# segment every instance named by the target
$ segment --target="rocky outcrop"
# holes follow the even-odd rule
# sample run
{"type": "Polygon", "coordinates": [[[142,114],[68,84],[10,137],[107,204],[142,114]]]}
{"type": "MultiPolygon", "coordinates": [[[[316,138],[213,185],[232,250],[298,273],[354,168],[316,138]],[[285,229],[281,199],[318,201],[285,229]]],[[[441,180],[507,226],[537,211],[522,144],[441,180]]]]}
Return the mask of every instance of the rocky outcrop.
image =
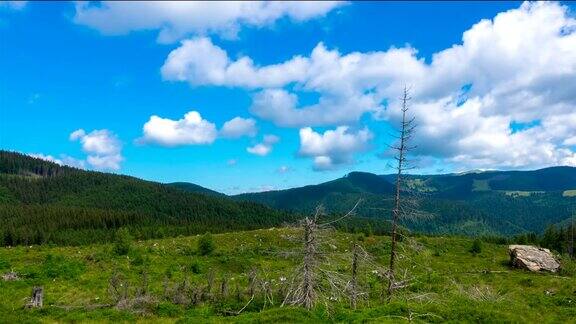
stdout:
{"type": "Polygon", "coordinates": [[[530,271],[543,271],[556,272],[560,267],[560,263],[548,249],[527,245],[510,245],[508,248],[512,265],[515,267],[526,269],[530,271]]]}

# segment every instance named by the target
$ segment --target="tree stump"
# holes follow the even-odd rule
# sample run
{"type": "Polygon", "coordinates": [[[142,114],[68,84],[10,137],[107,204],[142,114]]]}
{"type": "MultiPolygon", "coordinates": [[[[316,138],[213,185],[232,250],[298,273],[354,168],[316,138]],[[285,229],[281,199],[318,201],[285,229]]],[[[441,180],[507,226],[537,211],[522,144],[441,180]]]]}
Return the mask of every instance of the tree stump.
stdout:
{"type": "Polygon", "coordinates": [[[26,306],[26,307],[31,308],[42,308],[43,306],[43,287],[39,286],[41,287],[33,287],[32,291],[32,295],[30,301],[26,306]]]}

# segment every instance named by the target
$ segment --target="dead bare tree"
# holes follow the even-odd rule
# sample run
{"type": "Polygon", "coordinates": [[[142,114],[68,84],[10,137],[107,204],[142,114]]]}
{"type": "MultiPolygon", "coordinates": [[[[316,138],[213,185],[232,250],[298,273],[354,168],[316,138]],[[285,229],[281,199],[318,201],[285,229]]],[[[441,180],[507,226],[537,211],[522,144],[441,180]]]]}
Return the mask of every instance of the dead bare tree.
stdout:
{"type": "Polygon", "coordinates": [[[293,305],[300,305],[310,310],[314,305],[316,301],[316,290],[317,286],[316,279],[316,268],[318,256],[318,241],[316,240],[317,222],[318,218],[323,212],[323,207],[317,207],[313,217],[307,217],[303,220],[304,236],[304,253],[303,262],[301,268],[301,280],[294,290],[289,291],[284,302],[293,305]]]}
{"type": "Polygon", "coordinates": [[[248,274],[248,281],[247,294],[252,297],[255,296],[256,291],[257,279],[257,270],[256,268],[252,268],[248,274]]]}
{"type": "Polygon", "coordinates": [[[147,314],[153,311],[157,304],[157,298],[149,293],[147,273],[143,271],[141,278],[141,285],[134,290],[129,290],[129,282],[119,273],[114,273],[109,282],[109,288],[108,290],[114,302],[114,304],[117,309],[130,311],[134,313],[143,314],[147,314]]]}
{"type": "Polygon", "coordinates": [[[318,222],[319,218],[324,215],[324,210],[322,206],[317,207],[313,216],[305,218],[301,223],[303,230],[303,257],[301,265],[298,267],[288,287],[286,295],[282,305],[297,305],[309,309],[313,308],[318,301],[323,279],[324,279],[326,288],[331,291],[333,299],[336,293],[344,293],[346,286],[349,281],[342,278],[340,274],[324,269],[320,265],[324,255],[320,251],[320,247],[321,241],[319,237],[320,230],[325,231],[334,223],[342,220],[354,214],[356,209],[360,202],[359,200],[352,209],[344,215],[338,218],[328,222],[320,224],[318,222]]]}
{"type": "Polygon", "coordinates": [[[403,210],[402,201],[402,184],[405,171],[410,168],[408,162],[407,155],[414,147],[409,144],[415,128],[415,117],[409,118],[407,115],[409,108],[408,104],[410,100],[409,89],[405,87],[403,93],[401,100],[401,108],[402,116],[398,139],[398,144],[391,147],[396,151],[395,159],[397,163],[396,168],[396,175],[395,188],[394,205],[392,211],[391,253],[390,254],[388,294],[390,297],[393,293],[394,289],[397,285],[395,282],[395,265],[397,257],[398,225],[403,210]]]}

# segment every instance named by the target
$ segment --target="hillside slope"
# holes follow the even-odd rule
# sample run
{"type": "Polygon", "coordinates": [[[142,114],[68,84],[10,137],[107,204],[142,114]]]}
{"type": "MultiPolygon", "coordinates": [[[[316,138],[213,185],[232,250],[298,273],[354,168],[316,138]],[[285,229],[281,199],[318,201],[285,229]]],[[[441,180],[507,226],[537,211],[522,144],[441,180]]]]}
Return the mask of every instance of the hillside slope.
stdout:
{"type": "Polygon", "coordinates": [[[116,228],[127,227],[139,238],[159,237],[243,229],[251,229],[275,226],[287,221],[293,221],[295,216],[285,212],[280,212],[253,202],[239,202],[224,198],[184,191],[170,186],[126,176],[75,169],[17,153],[0,151],[0,244],[8,245],[52,242],[58,244],[80,244],[92,242],[104,242],[113,239],[116,228]]]}
{"type": "Polygon", "coordinates": [[[218,196],[221,197],[226,196],[225,194],[209,189],[193,183],[185,182],[174,182],[172,183],[167,183],[166,185],[170,187],[177,188],[188,192],[205,194],[206,195],[218,196]]]}
{"type": "MultiPolygon", "coordinates": [[[[484,234],[508,235],[526,232],[542,232],[546,226],[564,221],[572,215],[576,209],[576,197],[564,194],[569,190],[576,189],[576,168],[566,167],[556,167],[532,171],[508,171],[474,172],[463,174],[433,175],[410,175],[406,183],[406,195],[415,199],[418,203],[418,209],[425,212],[426,217],[406,220],[403,225],[413,230],[431,233],[484,234]]],[[[304,212],[312,210],[316,205],[321,204],[330,212],[343,212],[350,208],[359,198],[364,200],[358,211],[359,216],[389,219],[392,203],[393,175],[380,176],[368,173],[353,172],[342,178],[320,184],[285,190],[243,194],[233,197],[238,200],[259,202],[279,209],[304,212]]]]}
{"type": "Polygon", "coordinates": [[[345,177],[316,185],[310,185],[302,187],[284,190],[242,194],[235,196],[235,199],[259,202],[276,208],[306,212],[310,212],[320,203],[324,204],[331,211],[343,211],[346,207],[351,208],[359,197],[371,195],[391,194],[394,189],[393,185],[381,178],[370,173],[358,172],[352,172],[345,177]],[[341,204],[344,209],[330,207],[341,204]]]}
{"type": "MultiPolygon", "coordinates": [[[[498,191],[511,194],[527,194],[531,192],[562,192],[576,189],[576,168],[572,167],[551,167],[542,169],[530,171],[496,171],[470,172],[458,174],[424,175],[409,175],[410,183],[413,189],[434,193],[435,195],[450,198],[468,198],[476,193],[490,191],[498,191]]],[[[381,176],[392,184],[395,180],[395,174],[390,174],[381,176]]]]}

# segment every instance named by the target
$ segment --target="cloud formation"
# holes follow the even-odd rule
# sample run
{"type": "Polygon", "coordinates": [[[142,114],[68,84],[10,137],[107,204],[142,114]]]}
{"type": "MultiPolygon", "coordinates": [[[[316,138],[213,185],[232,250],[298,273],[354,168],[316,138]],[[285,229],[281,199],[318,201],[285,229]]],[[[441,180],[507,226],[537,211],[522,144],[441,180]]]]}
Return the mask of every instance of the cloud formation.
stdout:
{"type": "Polygon", "coordinates": [[[195,111],[190,111],[184,115],[183,119],[175,120],[164,118],[154,115],[150,117],[149,121],[144,124],[143,129],[143,136],[138,142],[157,144],[163,146],[196,145],[212,144],[218,135],[215,124],[203,119],[199,112],[195,111]]]}
{"type": "Polygon", "coordinates": [[[124,159],[121,153],[122,148],[122,144],[114,133],[106,129],[97,130],[87,133],[82,129],[78,129],[70,134],[69,139],[72,141],[79,141],[82,145],[82,150],[88,155],[86,160],[89,165],[98,170],[120,170],[120,164],[124,159]]]}
{"type": "Polygon", "coordinates": [[[223,138],[236,139],[244,136],[253,137],[257,135],[256,121],[251,118],[245,118],[237,117],[225,122],[219,131],[215,124],[203,118],[198,111],[190,111],[184,115],[184,117],[178,120],[174,120],[153,115],[143,126],[143,136],[135,141],[139,144],[154,144],[162,146],[170,147],[186,145],[209,145],[219,138],[223,138]]]}
{"type": "MultiPolygon", "coordinates": [[[[575,165],[574,132],[565,130],[576,112],[576,21],[561,4],[546,2],[525,2],[519,8],[500,13],[493,19],[484,19],[463,33],[462,42],[434,54],[428,63],[410,46],[383,51],[342,53],[319,43],[308,56],[297,55],[286,61],[260,67],[247,55],[231,60],[226,52],[206,38],[196,38],[183,41],[180,47],[170,53],[162,69],[163,79],[187,82],[193,86],[211,85],[244,88],[253,91],[252,114],[284,127],[338,126],[356,124],[365,113],[396,125],[399,121],[398,98],[405,84],[412,85],[411,111],[417,119],[418,127],[416,136],[418,148],[415,154],[441,159],[458,167],[475,168],[531,168],[562,164],[575,165]],[[300,94],[315,93],[320,99],[315,103],[306,106],[299,103],[300,94]],[[518,130],[510,125],[523,123],[533,126],[518,130]]],[[[318,154],[316,166],[332,167],[334,160],[318,154]]]]}
{"type": "Polygon", "coordinates": [[[371,132],[366,128],[353,133],[347,126],[341,126],[333,130],[328,130],[323,133],[318,133],[314,131],[309,127],[300,129],[299,133],[300,137],[300,146],[299,155],[305,157],[309,157],[313,158],[315,170],[320,171],[333,169],[337,166],[344,164],[352,163],[354,154],[360,152],[364,151],[369,147],[369,142],[373,136],[371,132]]]}
{"type": "Polygon", "coordinates": [[[225,122],[220,131],[220,136],[227,138],[238,138],[244,136],[254,137],[257,133],[256,122],[253,118],[246,118],[236,117],[226,122],[225,122]]]}
{"type": "Polygon", "coordinates": [[[96,5],[89,2],[80,2],[76,4],[75,22],[98,30],[105,35],[123,35],[133,31],[152,30],[159,30],[158,41],[165,43],[173,42],[188,35],[202,35],[212,33],[216,33],[229,38],[234,38],[242,26],[262,27],[271,25],[284,17],[296,22],[304,21],[323,16],[345,3],[336,1],[195,1],[191,2],[177,1],[152,1],[134,2],[104,1],[96,5]]]}
{"type": "Polygon", "coordinates": [[[247,152],[255,155],[264,156],[268,155],[272,150],[273,149],[273,145],[277,143],[280,139],[280,138],[274,135],[265,135],[262,142],[255,145],[247,148],[247,152]]]}

